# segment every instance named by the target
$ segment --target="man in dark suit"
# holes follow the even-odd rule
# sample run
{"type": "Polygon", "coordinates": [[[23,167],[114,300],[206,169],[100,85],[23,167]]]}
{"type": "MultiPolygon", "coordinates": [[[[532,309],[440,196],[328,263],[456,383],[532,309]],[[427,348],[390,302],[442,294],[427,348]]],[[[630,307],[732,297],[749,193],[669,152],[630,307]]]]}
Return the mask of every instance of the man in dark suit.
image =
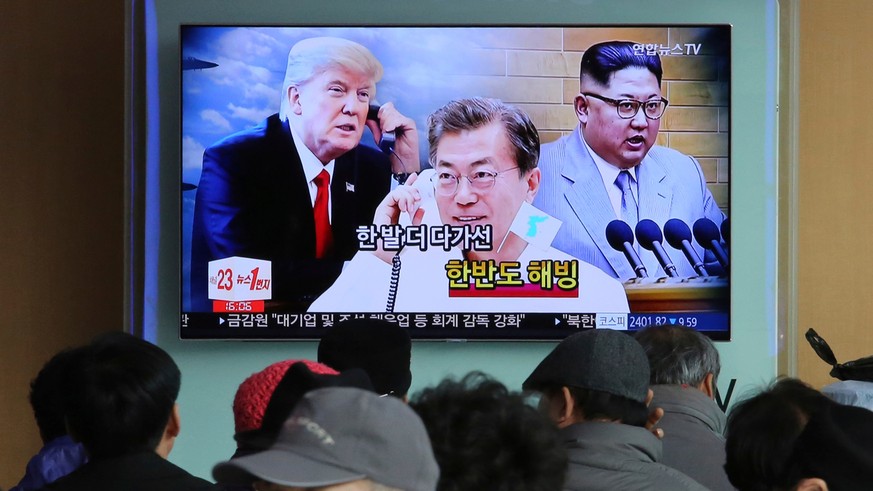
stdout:
{"type": "MultiPolygon", "coordinates": [[[[621,253],[608,245],[605,230],[610,221],[621,219],[634,229],[641,219],[651,219],[662,229],[669,219],[676,218],[690,225],[704,216],[719,226],[725,217],[708,188],[699,163],[692,157],[656,144],[661,120],[668,103],[661,91],[662,68],[659,56],[634,52],[634,42],[610,41],[591,46],[585,51],[580,64],[580,92],[575,98],[574,105],[579,124],[574,131],[554,142],[543,145],[539,163],[542,172],[541,189],[533,205],[564,222],[553,243],[553,247],[598,267],[608,274],[622,280],[635,277],[634,269],[621,253]]],[[[663,243],[681,278],[696,275],[690,263],[683,259],[683,252],[663,243]]],[[[650,277],[666,276],[652,252],[638,251],[650,277]]],[[[694,245],[699,256],[704,257],[705,250],[699,245],[694,245]]],[[[711,257],[712,274],[720,273],[711,257]]]]}
{"type": "Polygon", "coordinates": [[[208,261],[237,256],[272,261],[272,305],[288,310],[305,311],[314,298],[330,286],[339,274],[343,265],[357,250],[356,226],[371,224],[376,206],[389,191],[391,175],[419,171],[418,138],[414,122],[398,112],[390,102],[380,108],[376,121],[366,119],[369,107],[375,96],[375,84],[382,77],[383,67],[365,47],[345,39],[321,37],[302,40],[290,48],[280,110],[257,126],[229,136],[208,148],[204,153],[202,173],[195,202],[191,264],[191,298],[193,311],[212,311],[208,295],[208,261]],[[390,156],[359,144],[366,125],[379,141],[384,132],[396,132],[396,147],[390,156]]]}

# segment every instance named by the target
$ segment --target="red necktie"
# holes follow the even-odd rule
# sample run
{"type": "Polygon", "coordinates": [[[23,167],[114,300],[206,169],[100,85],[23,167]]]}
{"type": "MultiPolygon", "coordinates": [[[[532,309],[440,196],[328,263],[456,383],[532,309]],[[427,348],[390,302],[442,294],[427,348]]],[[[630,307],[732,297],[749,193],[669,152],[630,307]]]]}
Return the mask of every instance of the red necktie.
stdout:
{"type": "Polygon", "coordinates": [[[329,195],[330,175],[326,170],[322,170],[314,180],[317,188],[317,192],[313,210],[316,236],[316,258],[322,258],[328,255],[333,245],[333,237],[329,217],[329,195]]]}

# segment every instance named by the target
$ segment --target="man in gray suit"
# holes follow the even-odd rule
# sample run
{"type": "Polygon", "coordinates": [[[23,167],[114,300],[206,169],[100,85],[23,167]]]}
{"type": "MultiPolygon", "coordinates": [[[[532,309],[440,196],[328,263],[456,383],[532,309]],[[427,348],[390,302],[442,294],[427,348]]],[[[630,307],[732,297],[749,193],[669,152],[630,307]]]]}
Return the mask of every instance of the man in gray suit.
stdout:
{"type": "MultiPolygon", "coordinates": [[[[582,56],[580,74],[580,92],[575,99],[575,110],[580,123],[576,130],[553,143],[543,145],[539,165],[542,170],[541,190],[533,205],[564,222],[552,246],[596,266],[616,278],[627,279],[635,276],[634,270],[622,253],[610,247],[604,231],[611,220],[622,219],[633,229],[641,219],[651,219],[661,227],[671,218],[678,218],[690,226],[704,216],[719,225],[725,218],[708,189],[700,166],[695,159],[671,149],[655,145],[662,116],[668,104],[661,91],[662,68],[659,56],[636,53],[633,42],[611,41],[591,46],[582,56]]],[[[663,244],[682,278],[697,275],[680,251],[663,244]]],[[[639,254],[650,276],[666,276],[652,252],[641,250],[639,254]]],[[[695,243],[698,255],[704,257],[705,250],[695,243]]]]}

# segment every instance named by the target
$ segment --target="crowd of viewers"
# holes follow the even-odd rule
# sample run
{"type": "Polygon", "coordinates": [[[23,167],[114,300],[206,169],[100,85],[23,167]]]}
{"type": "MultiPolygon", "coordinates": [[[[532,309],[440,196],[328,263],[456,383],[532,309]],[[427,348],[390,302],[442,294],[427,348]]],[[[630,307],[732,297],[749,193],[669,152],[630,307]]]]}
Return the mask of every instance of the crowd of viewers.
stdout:
{"type": "MultiPolygon", "coordinates": [[[[679,326],[655,326],[632,335],[612,330],[583,330],[564,339],[535,367],[517,393],[480,371],[410,394],[412,344],[408,333],[397,325],[374,319],[357,319],[332,326],[319,342],[317,360],[285,360],[271,364],[242,381],[232,402],[236,448],[212,470],[213,482],[194,476],[167,459],[182,428],[177,401],[181,386],[181,371],[165,350],[134,336],[114,332],[53,356],[32,382],[30,400],[44,446],[30,461],[15,491],[48,490],[403,491],[714,490],[855,490],[873,488],[873,412],[836,403],[797,379],[782,379],[738,404],[726,415],[715,401],[721,360],[712,342],[699,332],[679,326]]],[[[358,145],[382,65],[363,46],[334,37],[299,41],[290,51],[281,112],[206,149],[192,232],[192,296],[205,302],[205,266],[212,256],[229,257],[244,249],[274,261],[277,297],[301,310],[329,310],[382,311],[387,299],[372,287],[377,273],[387,285],[394,266],[386,250],[356,255],[355,226],[379,218],[379,225],[397,224],[402,211],[419,220],[426,211],[417,188],[401,185],[388,194],[390,174],[405,175],[420,169],[416,125],[387,102],[370,125],[397,133],[397,150],[391,157],[358,145]],[[241,185],[227,177],[242,172],[243,163],[262,160],[264,172],[241,185]],[[225,224],[243,217],[258,217],[232,234],[225,224]],[[314,221],[285,219],[288,211],[307,217],[315,212],[314,221]],[[290,226],[277,239],[277,222],[290,226]],[[330,216],[327,202],[341,203],[330,216]]],[[[580,257],[580,289],[589,296],[536,302],[536,308],[557,311],[628,311],[628,303],[619,279],[636,275],[600,236],[590,235],[593,224],[617,217],[636,222],[626,200],[652,191],[672,193],[673,212],[690,219],[708,215],[718,224],[724,217],[707,189],[698,163],[680,153],[655,145],[667,101],[661,97],[661,59],[634,55],[632,42],[600,42],[586,50],[580,64],[580,94],[574,98],[578,130],[540,148],[538,132],[525,112],[495,99],[476,98],[453,101],[429,116],[428,134],[431,162],[440,171],[433,213],[449,224],[478,204],[504,246],[477,259],[529,262],[526,242],[507,233],[522,203],[533,204],[565,221],[549,258],[580,257]],[[588,201],[566,201],[575,183],[604,182],[606,188],[588,201]],[[628,99],[614,100],[597,92],[621,88],[628,99]],[[476,200],[468,196],[472,188],[491,190],[476,200]],[[660,185],[669,173],[676,190],[660,185]],[[507,187],[493,190],[498,175],[507,187]]],[[[414,302],[450,302],[422,289],[433,275],[444,277],[444,263],[406,254],[403,283],[394,277],[390,307],[415,312],[414,302]]],[[[491,297],[486,311],[502,311],[491,297]]]]}
{"type": "Polygon", "coordinates": [[[714,401],[720,366],[718,353],[710,340],[695,330],[677,326],[654,327],[631,334],[609,330],[586,330],[567,337],[544,358],[523,383],[523,392],[515,392],[484,373],[472,372],[458,380],[450,377],[409,397],[411,342],[406,330],[383,320],[360,319],[331,328],[319,344],[318,360],[287,360],[273,363],[242,381],[232,402],[237,450],[212,470],[215,484],[194,476],[167,460],[181,426],[176,401],[181,386],[181,370],[164,350],[144,340],[121,333],[104,334],[87,345],[60,352],[47,362],[31,384],[31,405],[45,446],[28,463],[23,480],[11,490],[255,490],[375,491],[726,490],[865,490],[873,480],[873,411],[841,405],[797,379],[780,378],[764,390],[736,404],[727,417],[714,401]]]}

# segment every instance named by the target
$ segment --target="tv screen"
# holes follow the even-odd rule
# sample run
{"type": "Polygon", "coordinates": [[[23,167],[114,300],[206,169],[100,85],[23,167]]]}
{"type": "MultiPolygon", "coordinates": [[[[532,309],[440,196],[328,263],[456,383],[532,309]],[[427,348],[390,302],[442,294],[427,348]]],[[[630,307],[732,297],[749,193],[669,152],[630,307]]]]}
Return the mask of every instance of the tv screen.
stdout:
{"type": "Polygon", "coordinates": [[[181,29],[182,247],[181,337],[191,338],[307,339],[345,318],[368,316],[396,321],[418,339],[560,339],[583,328],[637,329],[670,323],[693,327],[720,341],[730,339],[729,239],[730,131],[730,25],[495,27],[308,27],[185,25],[181,29]]]}

